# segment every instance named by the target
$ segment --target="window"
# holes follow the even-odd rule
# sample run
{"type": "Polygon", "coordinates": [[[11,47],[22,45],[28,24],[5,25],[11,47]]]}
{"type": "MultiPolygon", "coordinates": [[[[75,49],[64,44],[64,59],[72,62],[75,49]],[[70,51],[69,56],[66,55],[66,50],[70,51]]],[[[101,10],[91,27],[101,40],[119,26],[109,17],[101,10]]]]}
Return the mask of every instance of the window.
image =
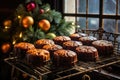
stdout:
{"type": "Polygon", "coordinates": [[[72,1],[68,0],[63,0],[64,6],[63,14],[64,18],[68,21],[72,21],[79,25],[80,25],[81,30],[82,29],[92,29],[96,30],[100,28],[103,28],[106,32],[119,33],[120,33],[120,0],[70,0],[72,1]]]}

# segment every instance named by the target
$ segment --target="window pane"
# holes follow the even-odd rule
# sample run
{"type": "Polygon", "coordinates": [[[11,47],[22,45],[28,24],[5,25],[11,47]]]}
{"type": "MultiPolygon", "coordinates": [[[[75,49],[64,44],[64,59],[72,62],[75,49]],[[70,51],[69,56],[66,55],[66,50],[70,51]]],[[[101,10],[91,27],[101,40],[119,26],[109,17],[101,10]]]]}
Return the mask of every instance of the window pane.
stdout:
{"type": "Polygon", "coordinates": [[[116,11],[116,0],[103,0],[104,5],[103,12],[104,10],[104,14],[110,14],[115,15],[116,11]]]}
{"type": "Polygon", "coordinates": [[[88,18],[88,29],[92,29],[97,30],[99,27],[99,19],[97,18],[88,18]]]}
{"type": "Polygon", "coordinates": [[[115,31],[115,20],[111,19],[104,19],[104,29],[105,31],[114,33],[115,31]]]}
{"type": "MultiPolygon", "coordinates": [[[[120,42],[120,35],[117,39],[118,42],[120,42]]],[[[120,46],[119,45],[119,47],[120,47],[120,46]]]]}
{"type": "Polygon", "coordinates": [[[99,11],[99,0],[88,0],[88,13],[97,13],[98,15],[99,11]]]}
{"type": "Polygon", "coordinates": [[[81,30],[82,29],[86,29],[86,18],[82,17],[78,17],[77,20],[77,24],[80,25],[81,30]]]}
{"type": "Polygon", "coordinates": [[[66,16],[64,17],[66,21],[71,21],[75,23],[75,17],[66,16]]]}
{"type": "Polygon", "coordinates": [[[118,33],[120,33],[120,20],[118,20],[118,33]]]}
{"type": "Polygon", "coordinates": [[[85,15],[86,11],[86,0],[77,0],[78,5],[77,3],[77,10],[78,8],[77,12],[80,13],[84,13],[85,15]]]}
{"type": "Polygon", "coordinates": [[[64,12],[67,13],[75,13],[75,0],[64,0],[64,4],[65,2],[64,7],[64,12]]]}
{"type": "Polygon", "coordinates": [[[120,0],[118,0],[118,11],[120,15],[120,0]]]}

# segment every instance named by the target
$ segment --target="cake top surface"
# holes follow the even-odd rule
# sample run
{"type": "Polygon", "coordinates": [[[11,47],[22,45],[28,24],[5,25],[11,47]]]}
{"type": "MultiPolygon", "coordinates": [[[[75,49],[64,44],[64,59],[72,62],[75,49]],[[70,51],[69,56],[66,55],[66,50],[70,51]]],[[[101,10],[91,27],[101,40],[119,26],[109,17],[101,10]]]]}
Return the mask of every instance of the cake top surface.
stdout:
{"type": "Polygon", "coordinates": [[[53,39],[54,40],[62,41],[71,40],[71,38],[67,36],[58,36],[53,39]]]}
{"type": "Polygon", "coordinates": [[[79,35],[85,37],[83,36],[87,36],[87,34],[83,33],[78,32],[80,33],[78,33],[79,35]]]}
{"type": "Polygon", "coordinates": [[[15,43],[14,48],[26,49],[24,50],[34,48],[36,47],[31,43],[25,42],[21,42],[16,44],[15,43]]]}
{"type": "Polygon", "coordinates": [[[61,50],[56,50],[54,53],[54,55],[66,57],[70,57],[78,55],[76,53],[70,50],[60,49],[61,50]]]}
{"type": "Polygon", "coordinates": [[[79,40],[88,40],[92,41],[97,40],[97,38],[92,36],[87,36],[79,38],[79,40]]]}
{"type": "Polygon", "coordinates": [[[27,54],[31,54],[39,56],[49,55],[49,51],[48,51],[44,49],[37,49],[33,48],[35,49],[31,49],[27,51],[27,54]]]}
{"type": "Polygon", "coordinates": [[[45,45],[41,48],[48,50],[55,50],[62,49],[62,46],[55,44],[47,44],[45,45]]]}
{"type": "Polygon", "coordinates": [[[113,46],[112,42],[105,40],[98,40],[91,43],[94,45],[103,46],[113,46]]]}
{"type": "Polygon", "coordinates": [[[71,34],[70,37],[83,37],[88,35],[84,33],[73,33],[75,34],[71,34]]]}
{"type": "Polygon", "coordinates": [[[79,41],[75,41],[69,40],[71,41],[67,41],[63,43],[63,46],[81,46],[82,44],[83,43],[79,41]]]}
{"type": "Polygon", "coordinates": [[[40,44],[54,44],[54,41],[49,39],[40,39],[36,41],[35,44],[39,45],[40,44]]]}
{"type": "Polygon", "coordinates": [[[70,37],[79,37],[79,34],[75,33],[73,34],[71,34],[70,37]]]}
{"type": "Polygon", "coordinates": [[[89,53],[97,52],[97,49],[95,47],[91,46],[80,46],[76,48],[77,53],[78,52],[82,52],[89,53]]]}

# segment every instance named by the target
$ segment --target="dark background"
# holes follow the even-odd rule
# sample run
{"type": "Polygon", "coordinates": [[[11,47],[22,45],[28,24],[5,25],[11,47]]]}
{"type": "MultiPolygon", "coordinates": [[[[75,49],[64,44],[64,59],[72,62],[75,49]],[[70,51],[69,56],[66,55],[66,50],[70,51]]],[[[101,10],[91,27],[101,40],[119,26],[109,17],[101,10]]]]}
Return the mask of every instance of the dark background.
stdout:
{"type": "Polygon", "coordinates": [[[9,17],[14,13],[14,11],[18,5],[18,4],[23,3],[24,0],[2,0],[2,2],[0,2],[0,24],[2,24],[3,20],[4,20],[9,17]]]}

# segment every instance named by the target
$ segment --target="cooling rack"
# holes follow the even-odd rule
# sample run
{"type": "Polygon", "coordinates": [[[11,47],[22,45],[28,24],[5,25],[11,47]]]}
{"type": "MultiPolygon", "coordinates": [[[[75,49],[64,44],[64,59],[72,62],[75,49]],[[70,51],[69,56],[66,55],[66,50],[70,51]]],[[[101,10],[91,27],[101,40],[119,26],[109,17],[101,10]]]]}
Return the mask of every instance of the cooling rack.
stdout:
{"type": "Polygon", "coordinates": [[[52,63],[52,61],[48,61],[46,65],[38,67],[28,64],[27,65],[24,61],[20,60],[15,56],[16,57],[11,57],[4,59],[5,62],[9,64],[14,68],[24,73],[28,74],[28,75],[36,80],[44,80],[44,76],[46,78],[47,76],[48,80],[49,80],[50,77],[53,80],[64,80],[64,79],[72,77],[77,75],[86,73],[91,71],[98,70],[99,70],[104,67],[118,63],[120,63],[120,41],[117,39],[120,38],[120,34],[115,34],[106,32],[102,30],[97,31],[91,30],[84,30],[81,32],[86,33],[89,35],[92,35],[100,39],[105,39],[113,42],[114,46],[114,48],[113,55],[105,57],[100,57],[100,60],[99,60],[95,62],[90,62],[78,61],[76,65],[71,67],[65,67],[67,68],[61,67],[55,67],[52,63]]]}
{"type": "Polygon", "coordinates": [[[100,69],[107,66],[118,63],[120,62],[120,56],[119,54],[115,54],[113,55],[112,55],[108,57],[100,57],[100,60],[95,62],[91,61],[91,62],[78,61],[76,65],[71,67],[55,67],[50,60],[46,65],[42,66],[35,66],[27,64],[22,61],[18,59],[16,58],[18,57],[12,57],[4,59],[4,61],[20,71],[25,73],[29,75],[29,76],[34,78],[34,79],[38,80],[42,79],[41,80],[45,77],[43,76],[49,75],[47,76],[52,75],[54,80],[62,80],[66,78],[67,78],[81,74],[95,70],[100,69]]]}

